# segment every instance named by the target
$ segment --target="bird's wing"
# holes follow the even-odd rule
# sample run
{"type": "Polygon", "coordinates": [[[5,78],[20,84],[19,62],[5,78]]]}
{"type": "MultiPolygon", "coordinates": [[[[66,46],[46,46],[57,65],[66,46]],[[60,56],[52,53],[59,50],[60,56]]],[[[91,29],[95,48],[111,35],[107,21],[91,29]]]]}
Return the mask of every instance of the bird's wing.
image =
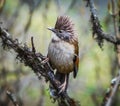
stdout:
{"type": "Polygon", "coordinates": [[[74,67],[73,76],[75,79],[76,77],[78,72],[79,60],[79,55],[78,57],[79,51],[78,42],[76,40],[75,51],[75,55],[73,61],[74,65],[73,69],[74,67]]]}
{"type": "Polygon", "coordinates": [[[47,55],[48,60],[49,58],[49,63],[53,70],[55,69],[52,64],[48,54],[47,55]]]}

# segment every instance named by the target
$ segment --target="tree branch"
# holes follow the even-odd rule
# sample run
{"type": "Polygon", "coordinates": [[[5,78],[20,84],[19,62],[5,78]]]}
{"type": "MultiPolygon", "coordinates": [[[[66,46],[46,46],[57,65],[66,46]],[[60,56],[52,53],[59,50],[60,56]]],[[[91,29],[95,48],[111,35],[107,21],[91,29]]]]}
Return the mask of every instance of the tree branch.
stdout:
{"type": "Polygon", "coordinates": [[[111,81],[111,83],[110,87],[107,91],[103,100],[103,102],[101,106],[111,106],[117,91],[120,84],[120,71],[118,75],[118,76],[111,81]]]}
{"type": "Polygon", "coordinates": [[[116,44],[120,44],[120,40],[115,38],[113,35],[109,34],[107,34],[102,30],[100,22],[98,17],[96,11],[93,0],[84,0],[88,3],[87,4],[86,6],[90,8],[91,16],[91,22],[92,26],[93,36],[96,40],[97,41],[99,46],[101,47],[99,48],[102,48],[104,41],[105,40],[116,45],[116,44]]]}
{"type": "Polygon", "coordinates": [[[17,100],[15,96],[16,95],[14,95],[9,91],[6,92],[7,95],[14,105],[15,106],[19,106],[19,103],[18,105],[17,100]]]}
{"type": "MultiPolygon", "coordinates": [[[[10,34],[4,29],[0,27],[0,37],[2,40],[2,45],[5,50],[6,46],[8,49],[12,49],[17,53],[17,57],[16,58],[22,62],[27,66],[28,66],[32,69],[39,79],[41,79],[41,75],[43,77],[53,85],[57,92],[59,92],[59,86],[54,76],[53,70],[49,64],[47,60],[47,62],[42,62],[47,58],[40,53],[34,53],[36,52],[35,49],[33,41],[33,38],[31,38],[32,46],[32,51],[31,49],[27,47],[27,45],[22,46],[18,41],[17,39],[13,40],[10,36],[10,34]]],[[[64,102],[65,103],[70,105],[68,106],[79,106],[77,102],[73,99],[69,97],[67,93],[63,92],[57,95],[58,97],[57,101],[59,101],[59,104],[64,102]],[[72,105],[72,103],[76,104],[77,105],[72,105]]]]}

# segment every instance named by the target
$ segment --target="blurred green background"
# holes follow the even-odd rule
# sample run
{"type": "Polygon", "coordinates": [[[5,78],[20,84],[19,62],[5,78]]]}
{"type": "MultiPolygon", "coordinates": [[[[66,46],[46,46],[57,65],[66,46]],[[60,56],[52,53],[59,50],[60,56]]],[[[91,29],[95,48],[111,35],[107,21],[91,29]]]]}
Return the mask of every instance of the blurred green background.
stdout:
{"type": "MultiPolygon", "coordinates": [[[[89,19],[90,21],[90,15],[89,8],[85,7],[86,3],[82,0],[5,0],[1,0],[0,2],[5,1],[3,6],[0,11],[0,22],[2,22],[2,26],[8,30],[13,38],[18,38],[21,43],[26,43],[31,48],[31,37],[34,36],[34,42],[37,52],[41,52],[42,54],[47,55],[47,50],[51,37],[51,32],[47,30],[47,27],[54,27],[58,15],[66,15],[70,17],[75,25],[76,32],[78,33],[79,39],[80,58],[79,71],[77,78],[73,80],[72,74],[71,74],[69,87],[68,90],[70,96],[74,98],[80,102],[82,106],[99,106],[102,102],[105,93],[110,84],[111,79],[117,74],[116,69],[117,71],[117,63],[116,56],[113,45],[109,43],[104,43],[103,51],[100,49],[95,41],[92,37],[91,25],[89,19]]],[[[6,95],[6,90],[10,90],[16,94],[22,106],[55,106],[58,104],[56,103],[53,104],[51,99],[50,99],[48,87],[49,89],[49,85],[45,83],[44,78],[40,81],[37,78],[31,69],[27,67],[23,64],[16,60],[16,54],[11,50],[4,51],[0,44],[0,106],[12,106],[8,99],[6,95]]],[[[109,13],[107,8],[108,2],[107,0],[95,0],[96,9],[97,9],[100,20],[104,31],[111,33],[114,33],[112,19],[109,13]]],[[[119,106],[120,102],[120,96],[115,101],[114,106],[119,106]]]]}

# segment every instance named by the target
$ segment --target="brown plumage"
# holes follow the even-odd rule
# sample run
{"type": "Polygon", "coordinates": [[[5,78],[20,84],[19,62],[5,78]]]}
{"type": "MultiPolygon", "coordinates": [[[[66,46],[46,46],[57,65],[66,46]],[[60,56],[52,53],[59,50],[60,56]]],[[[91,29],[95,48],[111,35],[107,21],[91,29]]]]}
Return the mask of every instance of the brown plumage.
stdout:
{"type": "Polygon", "coordinates": [[[72,22],[69,18],[68,16],[64,16],[63,18],[63,16],[59,16],[57,19],[55,26],[55,29],[62,30],[64,30],[72,34],[73,36],[75,33],[74,28],[74,24],[72,22]]]}
{"type": "Polygon", "coordinates": [[[68,81],[69,77],[69,73],[72,72],[73,72],[74,79],[75,78],[77,74],[79,61],[79,58],[78,53],[79,55],[78,38],[76,34],[75,35],[74,25],[70,19],[66,16],[59,16],[57,19],[56,23],[54,28],[50,29],[49,27],[49,31],[50,30],[53,32],[54,36],[53,36],[48,48],[48,55],[49,61],[52,67],[57,70],[55,76],[58,81],[62,84],[60,87],[61,88],[60,92],[66,91],[67,89],[68,81]]]}

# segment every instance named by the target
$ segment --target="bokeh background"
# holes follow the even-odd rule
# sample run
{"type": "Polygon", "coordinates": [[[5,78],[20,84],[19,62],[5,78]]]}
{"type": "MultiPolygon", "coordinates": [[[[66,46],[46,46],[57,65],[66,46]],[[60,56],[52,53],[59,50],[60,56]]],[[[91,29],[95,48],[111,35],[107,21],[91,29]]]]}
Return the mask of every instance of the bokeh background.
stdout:
{"type": "MultiPolygon", "coordinates": [[[[100,49],[95,41],[92,37],[92,33],[91,29],[89,8],[85,7],[86,3],[82,0],[0,0],[0,2],[4,3],[0,5],[0,21],[2,26],[8,30],[13,38],[18,38],[19,42],[24,43],[31,47],[31,37],[34,36],[34,42],[37,52],[40,52],[46,56],[47,54],[47,50],[51,37],[51,32],[47,30],[47,27],[54,27],[58,15],[65,15],[69,16],[75,25],[76,32],[78,33],[79,39],[80,59],[79,70],[77,78],[73,79],[71,74],[69,87],[68,90],[70,96],[74,98],[80,102],[82,106],[99,106],[102,102],[105,93],[110,84],[111,79],[117,74],[117,61],[116,56],[113,45],[105,42],[104,45],[103,50],[100,49]]],[[[49,89],[49,84],[44,81],[44,78],[39,81],[36,76],[30,68],[25,66],[16,59],[16,54],[11,50],[4,51],[2,47],[0,42],[0,106],[12,106],[12,104],[9,100],[6,95],[6,90],[9,90],[15,93],[19,102],[21,103],[21,106],[55,106],[58,104],[56,103],[53,104],[50,98],[49,93],[48,87],[49,89]]],[[[112,19],[108,11],[107,5],[109,0],[94,0],[95,4],[102,26],[102,27],[105,32],[114,33],[112,19]]],[[[115,100],[114,106],[119,106],[120,102],[120,97],[118,94],[115,100]]]]}

